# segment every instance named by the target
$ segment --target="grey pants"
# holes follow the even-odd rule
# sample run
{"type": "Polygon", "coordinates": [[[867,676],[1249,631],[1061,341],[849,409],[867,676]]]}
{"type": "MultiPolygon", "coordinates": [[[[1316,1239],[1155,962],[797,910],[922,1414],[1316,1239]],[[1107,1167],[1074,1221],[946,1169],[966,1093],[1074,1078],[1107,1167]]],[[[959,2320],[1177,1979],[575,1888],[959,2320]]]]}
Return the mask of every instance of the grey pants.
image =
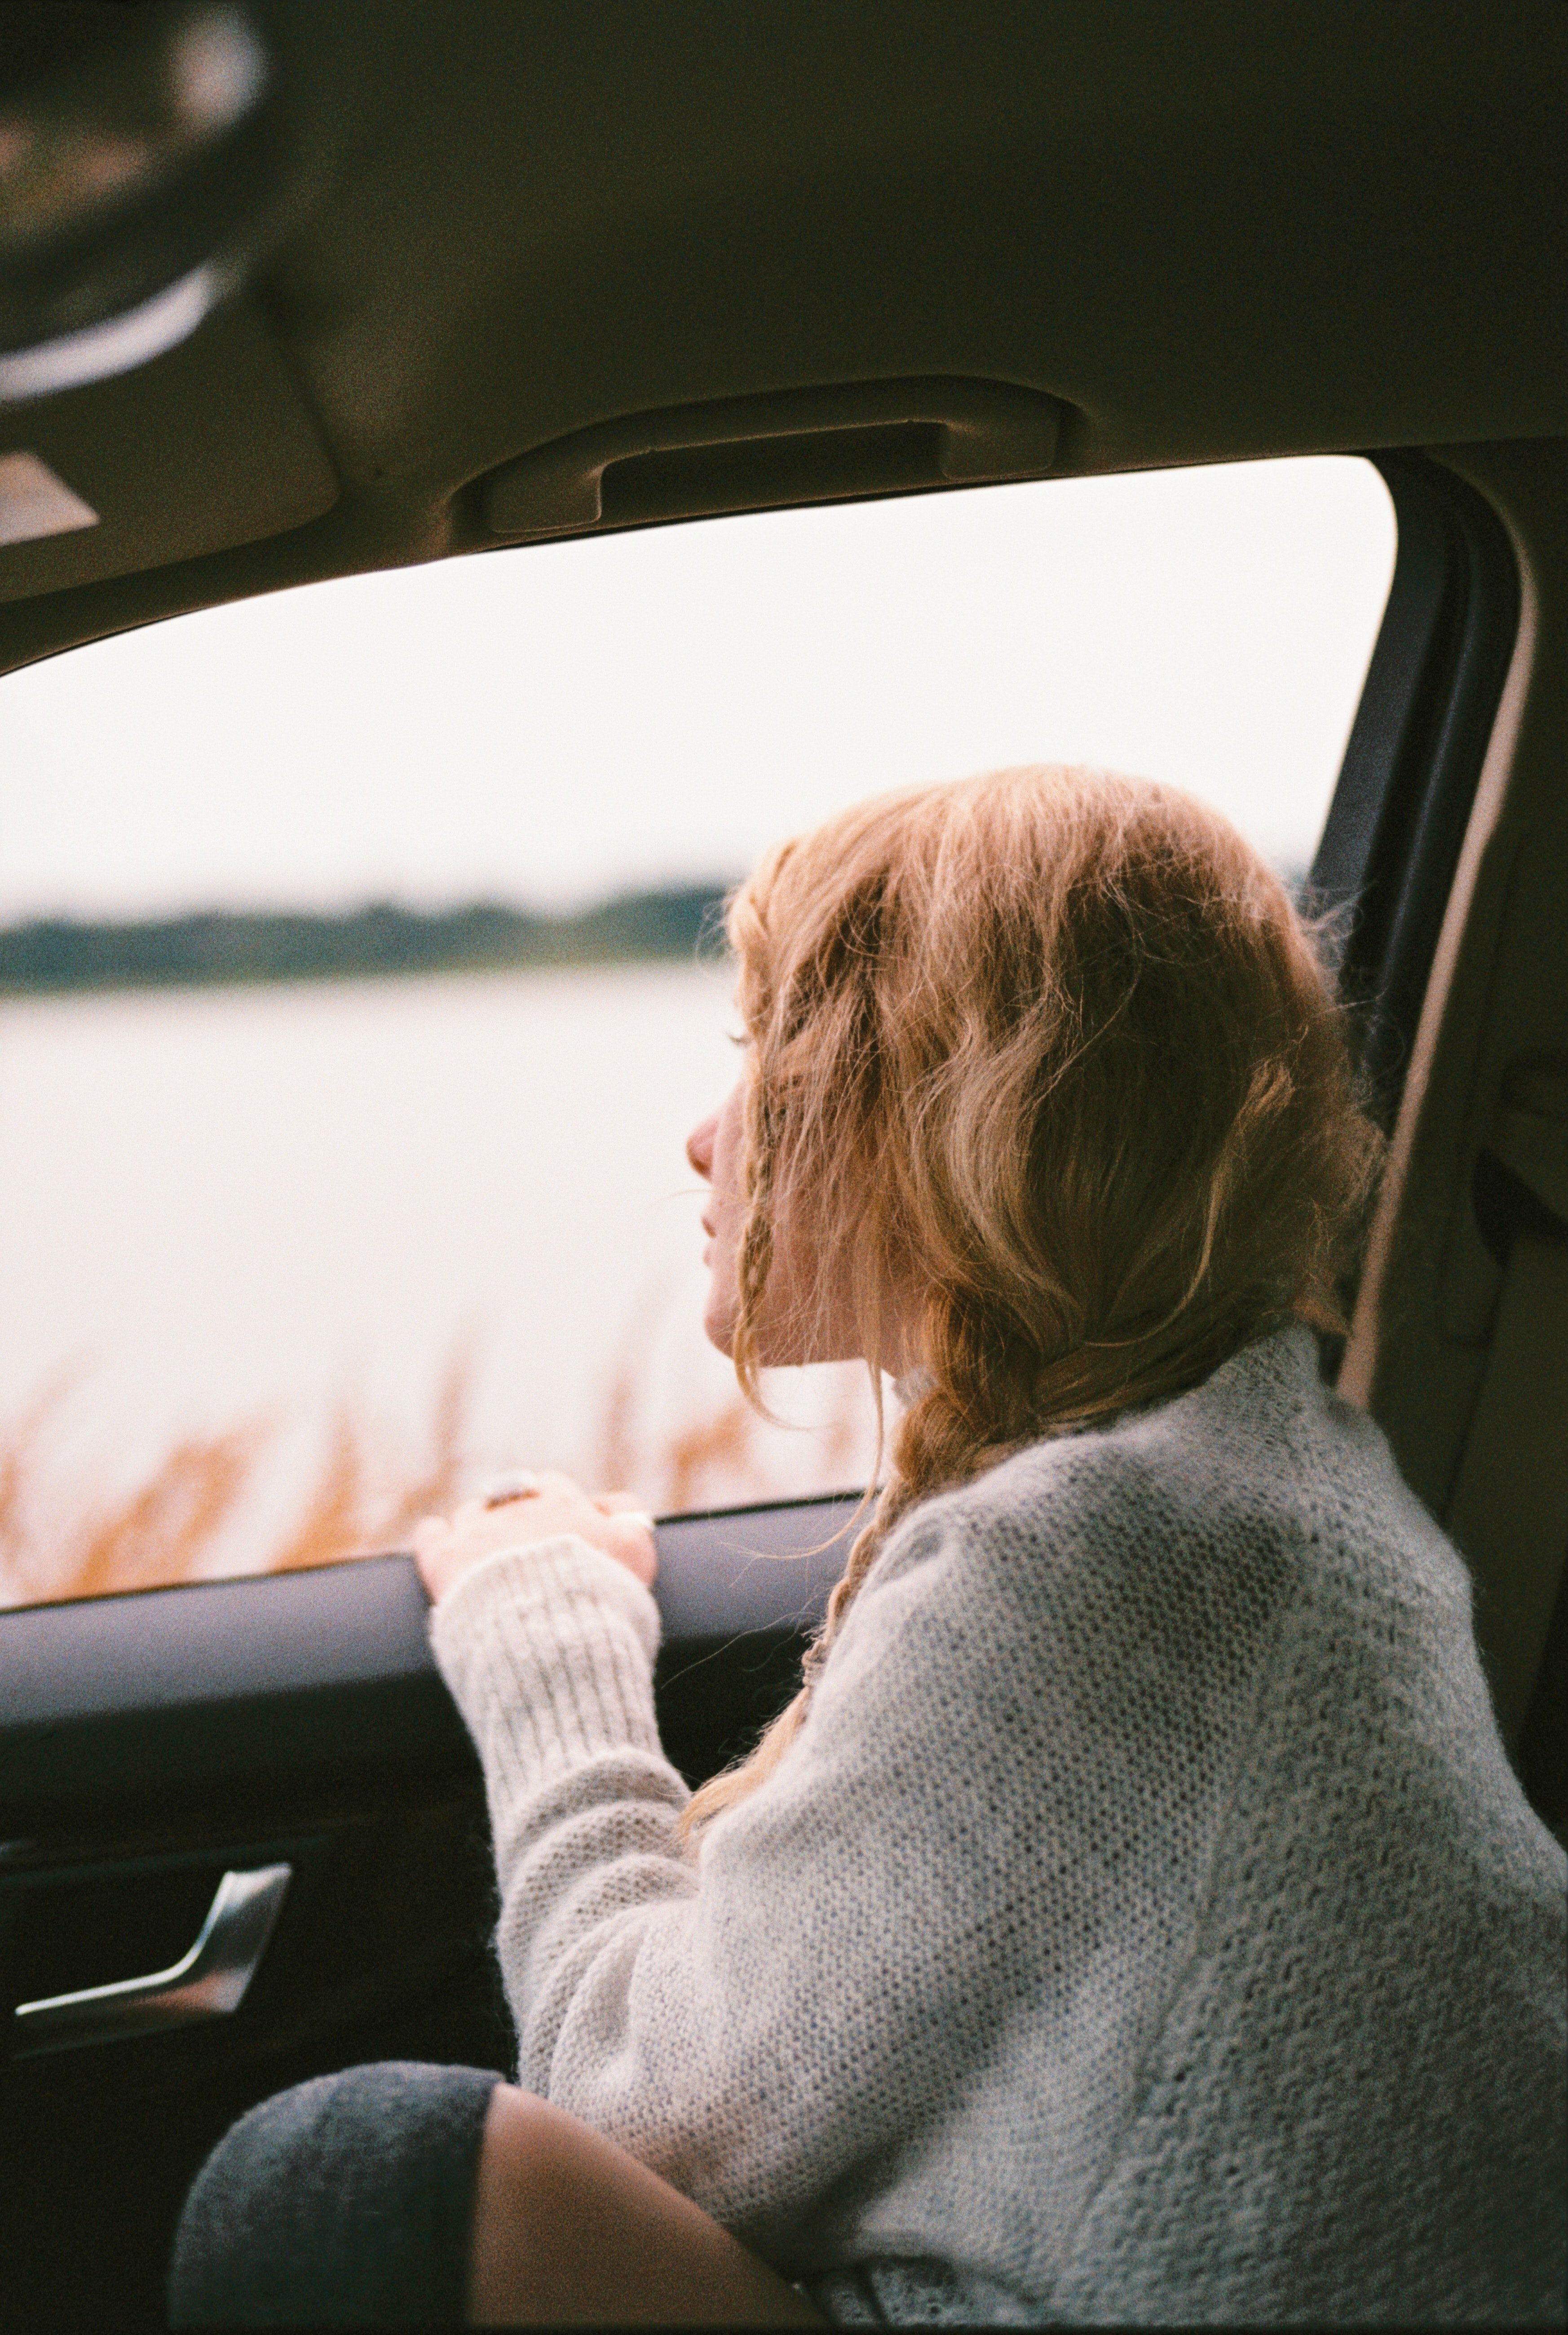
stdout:
{"type": "Polygon", "coordinates": [[[474,2184],[484,2117],[498,2078],[493,2071],[388,2061],[295,2086],[251,2110],[228,2131],[198,2174],[182,2210],[170,2263],[169,2300],[171,2325],[455,2325],[463,2320],[474,2184]]]}

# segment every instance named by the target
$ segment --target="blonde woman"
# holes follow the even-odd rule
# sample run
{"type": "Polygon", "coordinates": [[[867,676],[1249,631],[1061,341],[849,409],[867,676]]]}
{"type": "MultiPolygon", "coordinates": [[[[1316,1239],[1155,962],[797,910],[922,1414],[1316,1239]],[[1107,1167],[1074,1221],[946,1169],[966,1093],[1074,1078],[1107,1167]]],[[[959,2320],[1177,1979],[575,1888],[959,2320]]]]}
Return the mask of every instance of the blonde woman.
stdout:
{"type": "Polygon", "coordinates": [[[858,1355],[904,1395],[885,1492],[857,1540],[798,1695],[745,1764],[692,1797],[660,1750],[652,1698],[653,1545],[644,1520],[549,1475],[421,1531],[436,1653],[485,1763],[502,1907],[497,1945],[520,2043],[519,2090],[472,2070],[363,2069],[282,2096],[236,2127],[192,2194],[176,2263],[176,2318],[469,2315],[479,2320],[1317,2322],[1554,2320],[1563,2302],[1563,1862],[1505,1762],[1477,1662],[1463,1565],[1401,1481],[1378,1429],[1324,1390],[1313,1331],[1332,1329],[1379,1152],[1353,1100],[1346,1033],[1309,936],[1277,879],[1215,812],[1167,788],[1044,767],[881,798],[771,853],[731,906],[747,1055],[736,1090],[690,1141],[710,1192],[707,1328],[751,1390],[762,1367],[858,1355]]]}

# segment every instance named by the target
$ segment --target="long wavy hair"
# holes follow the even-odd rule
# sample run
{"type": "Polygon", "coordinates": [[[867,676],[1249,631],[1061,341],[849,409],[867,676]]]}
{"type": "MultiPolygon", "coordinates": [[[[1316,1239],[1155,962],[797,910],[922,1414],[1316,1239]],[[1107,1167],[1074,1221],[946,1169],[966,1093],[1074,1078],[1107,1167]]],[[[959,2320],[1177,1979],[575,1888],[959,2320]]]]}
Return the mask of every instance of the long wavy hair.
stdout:
{"type": "Polygon", "coordinates": [[[1350,1038],[1316,935],[1270,867],[1217,811],[1177,790],[1094,770],[1037,765],[872,799],[772,850],[734,896],[728,912],[747,1047],[736,1371],[758,1400],[760,1336],[780,1230],[822,1264],[818,1303],[852,1320],[876,1390],[890,1362],[905,1371],[888,1483],[852,1548],[796,1695],[746,1761],[703,1786],[687,1810],[692,1829],[756,1788],[801,1726],[816,1676],[883,1542],[914,1505],[978,1475],[1028,1442],[1179,1393],[1284,1318],[1342,1329],[1336,1291],[1353,1257],[1380,1157],[1380,1137],[1357,1105],[1350,1038]]]}

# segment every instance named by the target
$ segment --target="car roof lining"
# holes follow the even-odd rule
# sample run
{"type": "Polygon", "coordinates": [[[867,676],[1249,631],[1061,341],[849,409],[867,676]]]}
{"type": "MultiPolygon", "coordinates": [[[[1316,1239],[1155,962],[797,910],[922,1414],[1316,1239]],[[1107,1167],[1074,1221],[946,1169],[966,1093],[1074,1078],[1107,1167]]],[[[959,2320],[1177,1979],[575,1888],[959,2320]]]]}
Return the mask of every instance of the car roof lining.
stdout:
{"type": "Polygon", "coordinates": [[[1568,76],[1568,15],[1554,0],[1508,0],[1482,18],[1452,0],[1385,0],[1264,13],[1246,0],[1083,0],[1073,8],[929,0],[752,0],[740,11],[698,0],[472,1],[439,12],[412,0],[256,0],[297,107],[302,162],[287,229],[244,303],[143,373],[0,412],[0,453],[79,421],[99,451],[98,497],[126,538],[126,571],[31,586],[0,615],[0,665],[169,613],[287,584],[487,547],[482,481],[516,458],[576,432],[654,410],[844,384],[944,376],[1037,391],[1061,404],[1058,476],[1315,451],[1495,441],[1568,432],[1568,304],[1559,296],[1568,168],[1556,96],[1568,76]],[[169,515],[221,471],[247,525],[193,552],[169,515]],[[227,396],[235,334],[269,344],[270,386],[227,396]],[[150,425],[165,454],[162,511],[133,509],[150,425]]]}

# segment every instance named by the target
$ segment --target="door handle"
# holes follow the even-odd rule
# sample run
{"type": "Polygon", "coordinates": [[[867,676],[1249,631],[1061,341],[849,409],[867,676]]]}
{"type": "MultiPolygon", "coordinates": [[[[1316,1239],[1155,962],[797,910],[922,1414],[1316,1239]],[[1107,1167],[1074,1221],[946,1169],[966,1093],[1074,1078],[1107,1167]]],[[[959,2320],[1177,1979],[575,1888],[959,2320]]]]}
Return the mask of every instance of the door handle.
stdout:
{"type": "Polygon", "coordinates": [[[291,1865],[282,1863],[247,1872],[224,1873],[195,1943],[177,1963],[147,1975],[23,2003],[15,2008],[12,2056],[22,2057],[122,2039],[232,2014],[240,2005],[269,1943],[292,1874],[291,1865]]]}

